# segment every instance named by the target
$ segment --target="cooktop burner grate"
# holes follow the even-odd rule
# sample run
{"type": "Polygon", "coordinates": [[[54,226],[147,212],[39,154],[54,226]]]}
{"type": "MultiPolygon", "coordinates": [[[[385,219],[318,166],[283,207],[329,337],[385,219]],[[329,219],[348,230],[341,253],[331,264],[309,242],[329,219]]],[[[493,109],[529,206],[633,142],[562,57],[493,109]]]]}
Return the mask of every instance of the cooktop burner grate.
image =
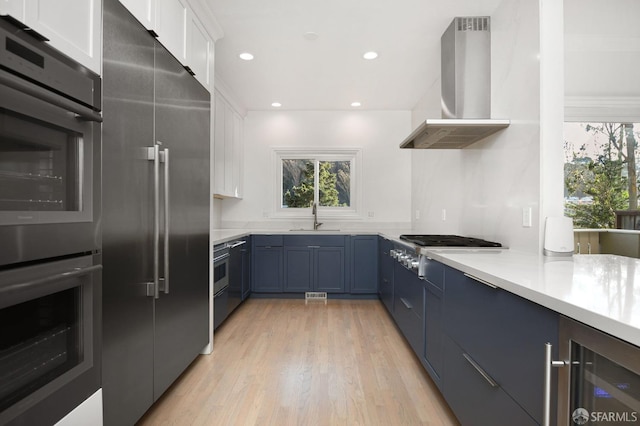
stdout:
{"type": "Polygon", "coordinates": [[[400,239],[410,242],[417,245],[424,246],[449,247],[502,247],[501,243],[492,242],[476,238],[453,235],[409,235],[405,234],[400,236],[400,239]]]}

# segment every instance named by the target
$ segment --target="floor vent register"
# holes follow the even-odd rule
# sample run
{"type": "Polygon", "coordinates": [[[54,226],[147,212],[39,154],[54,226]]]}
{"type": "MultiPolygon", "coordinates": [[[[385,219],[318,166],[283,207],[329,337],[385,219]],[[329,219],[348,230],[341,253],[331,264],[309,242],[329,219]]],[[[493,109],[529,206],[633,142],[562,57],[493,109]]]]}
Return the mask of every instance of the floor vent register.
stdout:
{"type": "Polygon", "coordinates": [[[305,292],[305,300],[326,300],[327,298],[327,293],[325,292],[305,292]]]}

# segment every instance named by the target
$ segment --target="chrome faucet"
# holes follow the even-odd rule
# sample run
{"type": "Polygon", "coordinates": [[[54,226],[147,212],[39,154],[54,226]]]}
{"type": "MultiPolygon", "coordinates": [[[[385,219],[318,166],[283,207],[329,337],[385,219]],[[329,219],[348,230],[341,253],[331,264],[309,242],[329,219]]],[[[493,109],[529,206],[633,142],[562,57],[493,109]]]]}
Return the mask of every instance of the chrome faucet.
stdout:
{"type": "Polygon", "coordinates": [[[314,217],[313,229],[316,230],[323,224],[321,223],[319,223],[317,219],[317,207],[316,203],[313,203],[312,209],[312,213],[314,217]]]}

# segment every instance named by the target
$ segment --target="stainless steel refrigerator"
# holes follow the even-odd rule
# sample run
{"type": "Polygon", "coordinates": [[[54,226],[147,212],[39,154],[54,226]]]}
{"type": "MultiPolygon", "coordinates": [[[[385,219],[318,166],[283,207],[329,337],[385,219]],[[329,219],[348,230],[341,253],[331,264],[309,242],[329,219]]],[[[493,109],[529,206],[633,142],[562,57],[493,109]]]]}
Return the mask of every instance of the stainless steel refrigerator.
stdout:
{"type": "Polygon", "coordinates": [[[104,419],[106,425],[134,424],[196,357],[208,342],[208,294],[210,165],[209,156],[210,95],[117,0],[104,0],[103,130],[103,366],[104,419]]]}

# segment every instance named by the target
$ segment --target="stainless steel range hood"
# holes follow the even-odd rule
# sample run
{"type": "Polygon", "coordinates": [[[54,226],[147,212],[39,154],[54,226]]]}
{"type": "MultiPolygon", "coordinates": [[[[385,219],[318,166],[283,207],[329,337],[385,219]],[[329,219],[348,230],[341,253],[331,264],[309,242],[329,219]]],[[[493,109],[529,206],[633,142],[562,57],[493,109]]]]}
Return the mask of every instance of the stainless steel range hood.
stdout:
{"type": "Polygon", "coordinates": [[[480,140],[510,125],[509,119],[491,119],[491,62],[490,17],[456,17],[441,37],[441,87],[442,119],[426,119],[400,144],[400,148],[460,149],[480,140]]]}

